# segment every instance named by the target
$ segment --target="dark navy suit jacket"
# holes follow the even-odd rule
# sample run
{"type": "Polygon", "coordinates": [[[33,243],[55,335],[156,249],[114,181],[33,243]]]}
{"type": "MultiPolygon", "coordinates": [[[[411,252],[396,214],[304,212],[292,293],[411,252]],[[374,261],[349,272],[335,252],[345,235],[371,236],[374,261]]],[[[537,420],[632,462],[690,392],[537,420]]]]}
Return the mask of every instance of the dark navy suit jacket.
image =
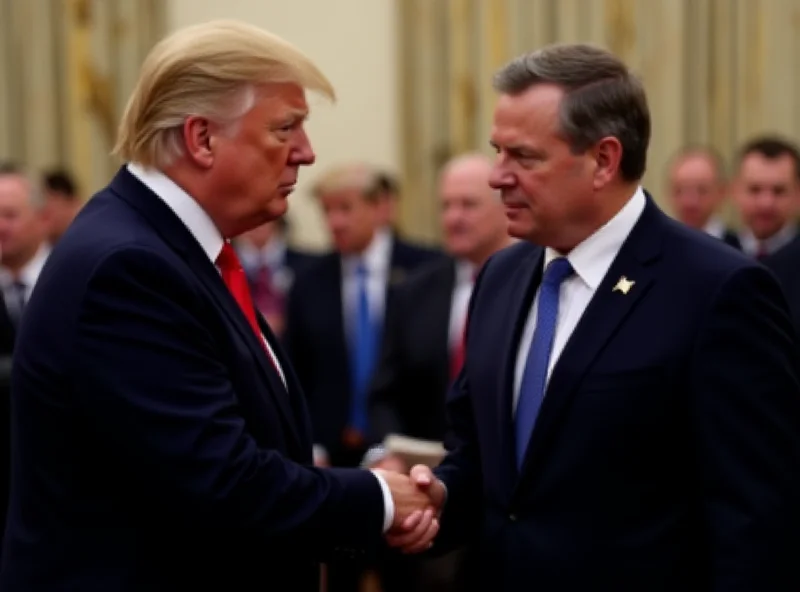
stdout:
{"type": "Polygon", "coordinates": [[[443,549],[471,534],[479,537],[483,589],[553,592],[787,591],[800,589],[800,573],[796,568],[800,537],[800,353],[784,297],[770,272],[717,240],[672,221],[650,201],[617,256],[556,363],[520,474],[514,460],[512,400],[513,378],[520,338],[541,274],[544,250],[528,243],[517,244],[491,258],[478,279],[471,306],[465,365],[448,403],[458,444],[437,471],[449,489],[439,545],[443,549]],[[622,275],[636,282],[627,294],[612,290],[622,275]]]}
{"type": "Polygon", "coordinates": [[[125,169],[87,204],[53,252],[40,277],[17,337],[12,383],[12,486],[0,587],[5,592],[79,590],[83,592],[186,590],[318,590],[317,560],[379,544],[384,511],[380,485],[371,473],[354,470],[321,471],[312,467],[310,423],[299,385],[288,361],[265,323],[260,323],[287,376],[288,392],[205,251],[166,205],[125,169]]]}

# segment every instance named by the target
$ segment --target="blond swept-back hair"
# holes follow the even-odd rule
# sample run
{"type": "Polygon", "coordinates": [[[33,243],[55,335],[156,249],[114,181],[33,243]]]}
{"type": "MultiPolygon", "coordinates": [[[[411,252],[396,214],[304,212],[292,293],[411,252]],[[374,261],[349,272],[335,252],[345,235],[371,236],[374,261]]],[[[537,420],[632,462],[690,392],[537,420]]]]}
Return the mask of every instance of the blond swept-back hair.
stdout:
{"type": "Polygon", "coordinates": [[[255,103],[257,85],[290,82],[335,101],[335,94],[331,83],[310,59],[294,46],[277,36],[252,25],[232,20],[217,20],[181,29],[165,38],[154,47],[143,63],[138,81],[128,102],[119,126],[117,140],[113,153],[125,160],[158,168],[167,166],[183,153],[182,126],[186,117],[196,114],[226,125],[235,124],[255,103]]]}
{"type": "Polygon", "coordinates": [[[358,190],[363,197],[370,201],[377,200],[380,195],[379,172],[373,167],[364,163],[348,163],[331,167],[318,176],[312,187],[312,193],[315,197],[347,190],[358,190]]]}

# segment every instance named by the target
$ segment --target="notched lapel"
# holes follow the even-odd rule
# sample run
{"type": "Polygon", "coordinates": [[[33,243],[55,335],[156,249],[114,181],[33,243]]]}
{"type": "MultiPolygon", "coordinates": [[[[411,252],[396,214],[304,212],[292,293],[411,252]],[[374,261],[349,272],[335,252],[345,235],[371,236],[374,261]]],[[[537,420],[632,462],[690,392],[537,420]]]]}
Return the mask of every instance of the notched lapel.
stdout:
{"type": "Polygon", "coordinates": [[[651,203],[647,208],[602,281],[572,334],[553,369],[544,400],[531,439],[516,492],[523,481],[536,473],[536,468],[543,458],[548,445],[582,380],[591,369],[594,362],[630,314],[647,294],[656,281],[657,261],[659,257],[661,236],[653,226],[655,216],[663,215],[651,203]]]}
{"type": "Polygon", "coordinates": [[[288,391],[274,368],[257,336],[212,264],[201,253],[202,257],[200,261],[190,262],[191,267],[199,274],[202,281],[209,289],[214,299],[244,340],[256,360],[268,385],[268,389],[283,419],[284,423],[290,430],[299,445],[300,440],[296,430],[294,415],[291,408],[288,391]]]}
{"type": "Polygon", "coordinates": [[[541,281],[544,253],[544,249],[538,249],[519,266],[511,289],[513,297],[509,307],[510,314],[506,315],[507,321],[500,334],[509,336],[505,343],[501,369],[502,381],[498,384],[499,390],[497,416],[499,420],[498,432],[501,438],[501,452],[500,459],[508,465],[502,474],[513,477],[506,491],[510,491],[517,470],[515,456],[515,432],[512,409],[513,401],[515,371],[520,342],[536,291],[541,281]]]}

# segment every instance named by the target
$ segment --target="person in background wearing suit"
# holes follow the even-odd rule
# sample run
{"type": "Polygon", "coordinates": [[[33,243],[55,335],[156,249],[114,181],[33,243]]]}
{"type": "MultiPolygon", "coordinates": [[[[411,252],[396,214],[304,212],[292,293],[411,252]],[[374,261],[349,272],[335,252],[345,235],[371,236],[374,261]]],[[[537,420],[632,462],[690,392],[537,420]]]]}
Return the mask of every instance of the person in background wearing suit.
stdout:
{"type": "Polygon", "coordinates": [[[747,142],[739,151],[737,175],[733,184],[733,198],[744,225],[739,237],[742,249],[746,254],[763,261],[779,252],[798,239],[798,224],[797,217],[800,212],[800,192],[797,188],[795,172],[800,164],[800,152],[794,144],[780,137],[765,136],[754,138],[747,142]]]}
{"type": "MultiPolygon", "coordinates": [[[[490,255],[511,244],[504,207],[498,194],[488,184],[492,163],[488,157],[478,154],[465,154],[452,159],[441,171],[439,192],[444,247],[449,256],[420,268],[395,292],[393,305],[384,338],[381,358],[373,381],[370,402],[370,424],[374,440],[382,440],[388,433],[399,433],[421,439],[442,440],[445,436],[445,394],[463,363],[463,338],[468,304],[477,272],[490,255]]],[[[386,459],[394,463],[400,459],[386,459]]]]}
{"type": "Polygon", "coordinates": [[[311,165],[315,158],[303,125],[308,113],[306,90],[333,97],[330,81],[299,50],[263,30],[235,21],[215,21],[180,30],[158,44],[146,59],[120,125],[116,151],[126,162],[109,185],[89,201],[54,249],[29,303],[16,342],[12,382],[12,481],[0,586],[4,592],[77,589],[87,592],[187,590],[191,589],[318,591],[319,560],[365,553],[401,524],[413,530],[404,534],[423,548],[437,528],[428,499],[406,476],[386,472],[312,467],[312,436],[302,391],[289,362],[266,322],[255,311],[244,272],[228,239],[284,215],[301,166],[311,165]]]}
{"type": "Polygon", "coordinates": [[[551,46],[513,60],[498,73],[493,84],[499,92],[490,138],[498,153],[490,184],[502,192],[511,235],[524,240],[489,259],[477,279],[469,314],[465,362],[448,401],[455,444],[434,475],[425,467],[413,467],[413,478],[442,504],[441,530],[432,549],[442,552],[471,536],[478,536],[479,589],[549,592],[787,591],[800,589],[800,573],[795,569],[800,543],[800,349],[779,284],[767,269],[725,244],[666,216],[639,184],[645,170],[651,123],[644,88],[617,57],[597,47],[570,44],[551,46]]]}
{"type": "MultiPolygon", "coordinates": [[[[788,142],[783,141],[779,144],[774,144],[770,151],[763,150],[759,153],[745,153],[744,157],[751,160],[745,170],[743,161],[743,181],[748,180],[745,186],[740,189],[744,203],[755,201],[754,196],[760,193],[762,202],[772,203],[775,209],[794,208],[793,204],[800,204],[800,150],[788,142]],[[754,195],[749,200],[746,194],[754,195]],[[771,156],[767,157],[767,151],[771,156]]],[[[788,299],[792,312],[796,330],[800,335],[800,236],[796,234],[792,240],[773,254],[765,257],[762,262],[776,274],[788,299]]],[[[767,209],[768,204],[759,206],[767,209]]]]}
{"type": "Polygon", "coordinates": [[[718,212],[726,199],[727,186],[723,159],[713,148],[705,146],[687,146],[680,150],[673,158],[668,167],[668,195],[676,218],[688,226],[701,230],[736,248],[740,248],[739,240],[735,231],[727,227],[719,217],[718,212]]]}
{"type": "MultiPolygon", "coordinates": [[[[440,441],[446,438],[445,396],[463,361],[464,332],[468,305],[477,272],[490,255],[510,245],[504,207],[498,192],[489,187],[492,160],[482,154],[466,154],[453,158],[443,169],[440,176],[439,194],[444,247],[449,256],[420,268],[396,291],[384,338],[381,358],[373,382],[370,400],[370,424],[374,441],[380,441],[391,432],[417,438],[440,441]]],[[[469,566],[474,560],[469,553],[460,551],[418,565],[409,561],[403,568],[414,576],[413,591],[471,590],[469,566]]],[[[367,461],[371,466],[408,472],[403,460],[376,445],[367,454],[367,461]]]]}
{"type": "Polygon", "coordinates": [[[235,246],[247,276],[256,308],[265,318],[274,333],[281,339],[285,322],[285,305],[286,297],[296,276],[304,272],[318,257],[313,254],[288,246],[286,237],[288,228],[288,221],[283,217],[248,231],[236,238],[235,246]]]}
{"type": "MultiPolygon", "coordinates": [[[[364,164],[350,164],[330,169],[315,182],[314,193],[322,207],[332,238],[335,250],[324,256],[295,282],[289,296],[284,344],[307,397],[316,444],[316,462],[322,466],[358,467],[369,445],[368,404],[369,388],[379,353],[385,315],[392,305],[393,293],[411,271],[439,255],[391,238],[382,229],[381,206],[375,170],[364,164]]],[[[349,592],[356,588],[370,562],[330,566],[328,573],[328,592],[349,592]]],[[[386,578],[386,584],[402,590],[399,573],[386,578]]]]}
{"type": "Polygon", "coordinates": [[[364,164],[349,164],[327,170],[315,183],[314,193],[322,207],[335,249],[323,256],[295,283],[289,296],[285,340],[286,347],[309,401],[313,429],[321,456],[334,466],[359,466],[368,442],[368,395],[379,352],[385,315],[390,306],[394,291],[414,269],[443,255],[390,238],[382,229],[382,209],[375,170],[364,164]]]}

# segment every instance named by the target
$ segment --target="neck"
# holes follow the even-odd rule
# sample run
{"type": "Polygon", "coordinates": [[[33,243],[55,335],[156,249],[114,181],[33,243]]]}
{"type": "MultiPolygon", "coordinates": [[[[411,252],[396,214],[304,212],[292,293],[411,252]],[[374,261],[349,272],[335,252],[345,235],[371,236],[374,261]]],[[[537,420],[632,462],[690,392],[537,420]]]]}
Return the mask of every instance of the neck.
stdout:
{"type": "Polygon", "coordinates": [[[580,226],[573,226],[574,231],[572,237],[566,237],[562,244],[556,244],[548,245],[563,255],[567,255],[572,250],[606,224],[618,214],[631,198],[637,189],[639,182],[614,185],[595,195],[597,208],[588,215],[580,226]]]}

